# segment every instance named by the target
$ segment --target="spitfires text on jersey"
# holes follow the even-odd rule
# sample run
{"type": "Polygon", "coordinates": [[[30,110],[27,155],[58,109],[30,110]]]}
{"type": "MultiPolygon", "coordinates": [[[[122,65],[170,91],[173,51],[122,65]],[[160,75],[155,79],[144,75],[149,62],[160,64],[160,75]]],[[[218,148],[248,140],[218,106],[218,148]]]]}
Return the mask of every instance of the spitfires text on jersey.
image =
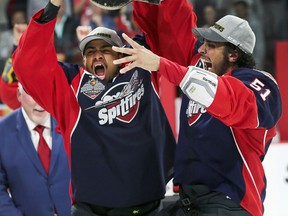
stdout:
{"type": "Polygon", "coordinates": [[[95,105],[86,109],[86,110],[93,109],[98,109],[98,116],[100,125],[109,124],[113,123],[115,119],[126,123],[130,123],[136,115],[138,111],[141,98],[144,94],[144,85],[142,81],[138,75],[137,69],[133,74],[129,82],[121,82],[115,85],[102,95],[101,99],[96,101],[95,105]]]}

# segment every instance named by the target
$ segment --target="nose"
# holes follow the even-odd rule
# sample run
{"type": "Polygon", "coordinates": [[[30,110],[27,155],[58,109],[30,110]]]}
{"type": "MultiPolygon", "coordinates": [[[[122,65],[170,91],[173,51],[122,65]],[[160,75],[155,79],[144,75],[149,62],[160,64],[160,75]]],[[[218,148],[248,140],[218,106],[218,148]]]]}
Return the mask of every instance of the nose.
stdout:
{"type": "Polygon", "coordinates": [[[104,57],[103,53],[102,52],[98,50],[99,51],[95,51],[94,55],[94,59],[95,57],[98,61],[98,59],[103,59],[104,57]]]}
{"type": "Polygon", "coordinates": [[[198,49],[198,53],[203,54],[207,53],[206,52],[206,46],[204,42],[198,49]]]}

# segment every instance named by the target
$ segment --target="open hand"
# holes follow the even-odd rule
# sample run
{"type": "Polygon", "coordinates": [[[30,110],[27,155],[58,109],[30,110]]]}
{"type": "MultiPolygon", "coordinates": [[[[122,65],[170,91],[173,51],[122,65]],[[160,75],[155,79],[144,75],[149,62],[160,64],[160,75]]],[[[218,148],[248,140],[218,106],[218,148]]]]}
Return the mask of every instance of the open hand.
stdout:
{"type": "Polygon", "coordinates": [[[159,69],[160,61],[160,57],[155,54],[143,46],[140,45],[124,33],[122,34],[123,38],[134,48],[129,48],[119,47],[113,46],[112,49],[117,52],[123,53],[129,55],[122,58],[113,61],[114,64],[130,63],[119,71],[121,72],[119,73],[125,73],[130,70],[136,67],[139,67],[149,71],[158,71],[159,69]]]}

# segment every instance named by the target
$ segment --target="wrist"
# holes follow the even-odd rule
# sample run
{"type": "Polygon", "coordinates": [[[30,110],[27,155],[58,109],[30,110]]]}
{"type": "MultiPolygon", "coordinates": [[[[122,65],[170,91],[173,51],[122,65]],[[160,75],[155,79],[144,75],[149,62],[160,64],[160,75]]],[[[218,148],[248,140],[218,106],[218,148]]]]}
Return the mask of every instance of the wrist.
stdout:
{"type": "Polygon", "coordinates": [[[63,1],[59,0],[50,0],[51,3],[56,6],[59,7],[61,6],[61,2],[63,1]]]}
{"type": "Polygon", "coordinates": [[[191,100],[195,101],[196,102],[204,107],[209,107],[212,103],[214,99],[218,85],[218,76],[215,74],[201,68],[196,67],[192,66],[189,66],[186,74],[182,80],[179,86],[184,94],[191,100]]]}

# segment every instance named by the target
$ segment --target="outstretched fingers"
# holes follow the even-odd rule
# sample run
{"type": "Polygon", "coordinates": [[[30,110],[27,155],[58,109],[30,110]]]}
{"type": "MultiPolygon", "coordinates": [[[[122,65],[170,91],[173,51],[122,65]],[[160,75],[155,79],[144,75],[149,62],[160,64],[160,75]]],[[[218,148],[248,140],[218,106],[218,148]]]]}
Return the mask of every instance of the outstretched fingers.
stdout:
{"type": "Polygon", "coordinates": [[[132,63],[127,64],[125,67],[121,68],[119,72],[120,74],[124,74],[136,67],[137,67],[137,66],[135,62],[130,62],[132,63]]]}
{"type": "MultiPolygon", "coordinates": [[[[137,58],[137,56],[135,55],[129,55],[131,56],[126,56],[124,57],[113,61],[114,64],[124,64],[124,63],[126,64],[124,68],[121,68],[119,72],[122,74],[127,72],[128,71],[132,69],[137,66],[134,64],[133,64],[137,58]]],[[[121,52],[127,54],[127,52],[123,51],[118,51],[118,49],[114,49],[114,51],[121,52]]],[[[129,49],[127,48],[120,48],[121,50],[124,49],[129,49]]],[[[117,46],[116,48],[118,48],[117,46]]]]}
{"type": "Polygon", "coordinates": [[[127,48],[121,47],[112,46],[112,50],[116,51],[117,52],[125,54],[130,56],[136,53],[136,52],[135,50],[131,48],[127,48]]]}
{"type": "MultiPolygon", "coordinates": [[[[137,50],[136,50],[132,48],[128,48],[112,46],[112,49],[117,52],[122,53],[128,55],[122,58],[118,59],[117,59],[112,62],[115,64],[124,64],[125,62],[126,66],[124,68],[120,69],[120,73],[125,73],[130,70],[137,66],[136,65],[132,63],[136,61],[137,57],[136,52],[137,54],[137,50]]],[[[137,45],[141,46],[135,42],[129,37],[125,34],[124,33],[122,34],[127,36],[127,38],[125,39],[132,47],[134,46],[135,48],[137,45]],[[133,46],[132,45],[133,43],[133,46]]]]}
{"type": "Polygon", "coordinates": [[[153,53],[149,50],[144,47],[144,46],[140,45],[132,39],[125,34],[122,34],[124,39],[130,44],[132,48],[117,47],[113,46],[112,49],[117,52],[127,55],[122,58],[113,61],[114,64],[121,64],[126,63],[125,67],[120,70],[120,73],[125,73],[130,70],[136,67],[139,67],[149,71],[158,71],[159,69],[160,61],[160,57],[153,53]]]}
{"type": "Polygon", "coordinates": [[[141,45],[140,45],[135,41],[127,35],[124,33],[122,33],[122,36],[126,41],[128,43],[135,49],[137,49],[137,48],[139,49],[143,46],[141,45]]]}

